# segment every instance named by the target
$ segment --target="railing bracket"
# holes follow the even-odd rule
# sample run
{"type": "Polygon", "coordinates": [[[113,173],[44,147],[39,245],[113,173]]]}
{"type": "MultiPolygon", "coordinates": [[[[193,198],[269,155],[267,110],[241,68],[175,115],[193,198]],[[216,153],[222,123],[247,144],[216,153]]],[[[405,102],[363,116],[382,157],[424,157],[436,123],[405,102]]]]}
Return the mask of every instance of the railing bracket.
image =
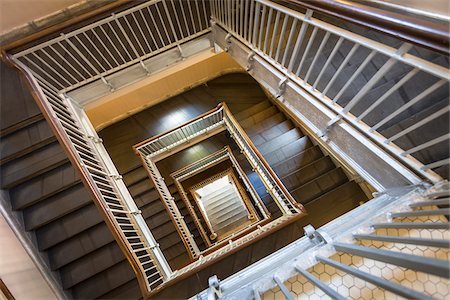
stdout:
{"type": "Polygon", "coordinates": [[[133,215],[139,215],[143,212],[141,210],[137,210],[135,211],[134,211],[129,212],[133,215]]]}
{"type": "Polygon", "coordinates": [[[103,143],[103,140],[101,138],[94,136],[90,135],[86,136],[94,142],[95,143],[99,143],[97,144],[103,143]]]}
{"type": "Polygon", "coordinates": [[[332,241],[331,237],[326,233],[325,232],[321,232],[317,230],[311,225],[306,225],[308,226],[304,227],[305,236],[309,238],[313,243],[318,244],[322,243],[322,242],[326,244],[330,244],[332,241]]]}
{"type": "Polygon", "coordinates": [[[278,98],[283,95],[286,90],[286,83],[288,82],[288,78],[286,77],[280,81],[278,85],[278,93],[276,94],[276,98],[278,98]]]}
{"type": "Polygon", "coordinates": [[[256,53],[253,51],[251,51],[247,57],[247,63],[248,61],[246,68],[246,70],[247,72],[251,70],[253,66],[254,58],[254,57],[256,53]]]}
{"type": "Polygon", "coordinates": [[[232,35],[229,33],[228,33],[225,38],[225,41],[227,45],[224,50],[225,52],[229,52],[229,51],[231,48],[232,43],[231,39],[232,35]]]}
{"type": "Polygon", "coordinates": [[[150,74],[150,72],[146,65],[144,64],[142,60],[139,61],[139,62],[142,67],[146,73],[146,76],[149,76],[150,74]]]}
{"type": "Polygon", "coordinates": [[[101,77],[102,82],[109,87],[110,92],[114,92],[115,90],[114,86],[103,77],[101,77]]]}

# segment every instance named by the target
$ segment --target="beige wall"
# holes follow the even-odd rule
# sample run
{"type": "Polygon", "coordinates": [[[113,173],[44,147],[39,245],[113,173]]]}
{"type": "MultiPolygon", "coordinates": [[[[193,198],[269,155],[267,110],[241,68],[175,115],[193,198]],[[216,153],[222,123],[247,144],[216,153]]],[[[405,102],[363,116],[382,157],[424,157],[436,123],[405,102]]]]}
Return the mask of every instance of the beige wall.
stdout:
{"type": "Polygon", "coordinates": [[[211,50],[207,50],[176,65],[129,86],[125,88],[121,89],[86,106],[85,110],[93,126],[98,130],[127,117],[157,103],[183,92],[211,79],[230,72],[239,72],[244,70],[228,55],[224,52],[216,54],[211,50]]]}
{"type": "Polygon", "coordinates": [[[57,298],[50,288],[37,268],[11,229],[2,215],[0,213],[0,277],[12,294],[17,300],[40,299],[51,300],[57,298]]]}
{"type": "Polygon", "coordinates": [[[10,31],[14,28],[50,14],[74,4],[80,2],[80,0],[0,0],[0,34],[10,31]]]}

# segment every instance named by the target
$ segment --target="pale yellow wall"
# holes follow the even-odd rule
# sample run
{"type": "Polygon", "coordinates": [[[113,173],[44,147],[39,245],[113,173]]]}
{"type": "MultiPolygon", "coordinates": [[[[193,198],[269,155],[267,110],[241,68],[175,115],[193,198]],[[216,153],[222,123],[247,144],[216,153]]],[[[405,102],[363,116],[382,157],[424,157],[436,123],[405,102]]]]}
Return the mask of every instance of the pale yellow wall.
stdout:
{"type": "Polygon", "coordinates": [[[129,86],[119,90],[86,106],[85,110],[91,122],[96,130],[98,130],[151,106],[200,84],[226,73],[244,71],[229,55],[223,52],[216,54],[212,50],[208,50],[176,65],[129,86]]]}
{"type": "Polygon", "coordinates": [[[79,0],[0,0],[0,35],[11,30],[16,27],[23,25],[36,19],[41,18],[81,1],[79,0]]]}

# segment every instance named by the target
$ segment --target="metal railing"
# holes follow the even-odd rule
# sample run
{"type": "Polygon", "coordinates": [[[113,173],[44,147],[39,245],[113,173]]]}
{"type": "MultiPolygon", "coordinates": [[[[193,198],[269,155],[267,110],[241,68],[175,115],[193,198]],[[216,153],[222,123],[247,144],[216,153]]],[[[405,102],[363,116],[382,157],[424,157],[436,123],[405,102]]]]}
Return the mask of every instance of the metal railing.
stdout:
{"type": "Polygon", "coordinates": [[[209,19],[210,7],[206,0],[186,1],[164,0],[151,0],[93,23],[50,40],[12,55],[41,77],[54,90],[65,93],[96,80],[100,80],[113,91],[115,87],[106,79],[109,75],[131,66],[139,64],[147,75],[151,66],[145,63],[147,59],[202,35],[210,31],[209,19]]]}
{"type": "Polygon", "coordinates": [[[441,209],[441,205],[450,206],[448,182],[431,187],[405,187],[392,190],[345,214],[316,230],[310,225],[306,227],[304,237],[237,273],[219,282],[216,277],[210,280],[210,288],[195,296],[191,299],[250,299],[273,298],[275,293],[280,293],[287,299],[299,299],[306,295],[327,295],[334,299],[359,298],[357,299],[389,298],[399,296],[411,299],[422,299],[447,298],[450,290],[440,288],[447,285],[450,274],[450,265],[448,261],[448,251],[450,244],[448,233],[450,225],[445,215],[449,213],[449,208],[441,209]],[[362,286],[369,291],[362,293],[362,286]],[[364,281],[369,282],[371,286],[365,286],[364,281]]]}
{"type": "Polygon", "coordinates": [[[194,239],[193,235],[190,231],[184,219],[184,216],[180,212],[174,198],[171,194],[160,173],[154,161],[145,158],[141,156],[144,165],[155,187],[159,194],[161,199],[173,222],[184,244],[191,259],[196,259],[200,255],[200,251],[194,239]]]}
{"type": "MultiPolygon", "coordinates": [[[[221,103],[217,108],[206,113],[192,120],[169,131],[144,141],[134,146],[135,151],[140,155],[144,161],[155,161],[191,145],[194,138],[207,138],[215,129],[217,133],[224,129],[228,130],[247,159],[252,167],[258,175],[277,204],[283,214],[294,214],[301,211],[303,207],[295,201],[284,186],[235,119],[225,103],[221,103]]],[[[155,163],[146,164],[150,168],[156,167],[155,163]]],[[[167,188],[164,183],[165,189],[167,188]]]]}
{"type": "MultiPolygon", "coordinates": [[[[397,47],[389,46],[313,17],[313,11],[308,9],[305,14],[266,0],[216,0],[212,2],[212,20],[229,32],[228,39],[232,36],[252,49],[254,53],[265,59],[286,76],[280,83],[278,97],[282,95],[285,80],[291,80],[308,91],[338,115],[328,124],[329,128],[342,119],[354,126],[419,174],[433,182],[438,182],[443,179],[432,170],[450,164],[450,159],[447,152],[446,157],[433,161],[421,162],[414,156],[418,151],[431,148],[440,143],[448,143],[450,135],[447,129],[442,135],[430,139],[425,142],[413,140],[414,145],[407,149],[400,148],[395,142],[422,127],[435,125],[449,114],[450,105],[434,109],[435,101],[426,101],[432,94],[449,88],[450,72],[447,68],[409,53],[412,45],[404,43],[397,47]],[[412,78],[420,74],[425,74],[430,84],[416,95],[406,95],[407,99],[398,106],[382,106],[403,86],[407,85],[412,78]],[[406,127],[394,134],[381,134],[384,125],[392,124],[405,112],[414,109],[427,112],[426,116],[422,116],[413,124],[406,127]],[[380,84],[383,78],[395,78],[394,83],[375,101],[362,111],[357,109],[364,101],[369,92],[380,84]],[[361,84],[357,77],[370,65],[376,69],[368,81],[361,84]],[[338,57],[339,50],[346,53],[331,77],[325,75],[332,69],[331,62],[338,57]],[[344,72],[350,63],[354,66],[351,72],[344,72]],[[358,84],[358,89],[350,89],[351,84],[358,84]],[[362,55],[365,59],[354,59],[362,55]],[[381,106],[384,111],[379,113],[381,106]]],[[[323,135],[328,134],[325,129],[323,135]]]]}
{"type": "Polygon", "coordinates": [[[120,247],[134,269],[143,294],[147,294],[153,289],[171,277],[172,271],[170,267],[130,195],[97,135],[90,129],[86,127],[77,110],[68,98],[61,97],[59,93],[40,76],[30,70],[18,60],[8,56],[9,61],[14,65],[26,76],[35,95],[36,100],[42,108],[44,115],[48,117],[49,123],[71,160],[75,168],[80,171],[82,180],[90,193],[93,200],[120,247]]]}

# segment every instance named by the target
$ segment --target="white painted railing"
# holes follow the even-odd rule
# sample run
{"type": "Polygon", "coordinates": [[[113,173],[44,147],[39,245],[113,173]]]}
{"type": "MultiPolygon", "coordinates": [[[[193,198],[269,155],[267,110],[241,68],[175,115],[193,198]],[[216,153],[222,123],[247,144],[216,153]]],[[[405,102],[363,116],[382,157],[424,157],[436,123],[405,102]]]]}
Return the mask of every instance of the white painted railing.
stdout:
{"type": "Polygon", "coordinates": [[[96,80],[101,80],[109,89],[114,90],[114,86],[107,80],[107,76],[131,66],[139,64],[144,72],[149,73],[150,66],[145,62],[150,58],[167,50],[178,47],[182,44],[206,33],[210,30],[209,20],[210,6],[207,0],[186,1],[164,0],[151,0],[100,20],[76,30],[61,34],[60,36],[15,54],[14,57],[36,73],[54,90],[65,93],[96,80]]]}
{"type": "MultiPolygon", "coordinates": [[[[437,144],[448,143],[450,135],[448,129],[440,136],[432,137],[426,142],[412,141],[414,145],[408,149],[402,149],[394,143],[423,126],[432,126],[448,117],[450,108],[448,104],[437,109],[433,109],[434,102],[426,101],[433,93],[443,91],[448,96],[450,71],[445,67],[423,59],[409,52],[413,46],[405,42],[396,48],[344,29],[314,17],[312,9],[302,13],[266,0],[213,0],[212,5],[212,17],[214,22],[224,28],[232,36],[251,48],[253,52],[266,60],[286,75],[286,80],[291,80],[307,90],[324,104],[336,112],[338,116],[329,123],[329,128],[342,119],[356,127],[422,176],[434,182],[438,182],[443,179],[432,170],[450,164],[449,153],[435,161],[422,162],[415,158],[414,154],[423,149],[430,149],[437,144]],[[383,106],[392,95],[419,73],[427,74],[430,84],[416,95],[407,95],[406,102],[396,106],[383,106]],[[393,123],[401,114],[420,106],[421,111],[431,110],[428,114],[407,127],[392,135],[383,136],[380,132],[384,125],[393,123]],[[385,77],[393,77],[397,81],[375,101],[361,112],[353,108],[361,104],[369,92],[385,77]],[[369,64],[377,69],[367,82],[361,83],[357,78],[369,64]],[[342,51],[346,54],[331,77],[326,76],[332,69],[330,65],[336,59],[338,51],[342,51]],[[356,66],[351,73],[344,71],[350,64],[356,66]],[[354,93],[349,87],[354,84],[359,86],[354,93]],[[366,57],[361,60],[355,59],[355,54],[366,57]],[[383,112],[377,111],[380,107],[385,107],[383,112]],[[331,93],[332,87],[338,92],[331,93]],[[322,55],[329,55],[325,60],[322,55]],[[328,47],[328,52],[323,51],[328,47]],[[398,75],[400,69],[402,74],[398,75]]],[[[278,96],[283,94],[283,80],[278,88],[280,92],[278,96]]],[[[325,129],[323,135],[328,134],[325,129]]]]}

